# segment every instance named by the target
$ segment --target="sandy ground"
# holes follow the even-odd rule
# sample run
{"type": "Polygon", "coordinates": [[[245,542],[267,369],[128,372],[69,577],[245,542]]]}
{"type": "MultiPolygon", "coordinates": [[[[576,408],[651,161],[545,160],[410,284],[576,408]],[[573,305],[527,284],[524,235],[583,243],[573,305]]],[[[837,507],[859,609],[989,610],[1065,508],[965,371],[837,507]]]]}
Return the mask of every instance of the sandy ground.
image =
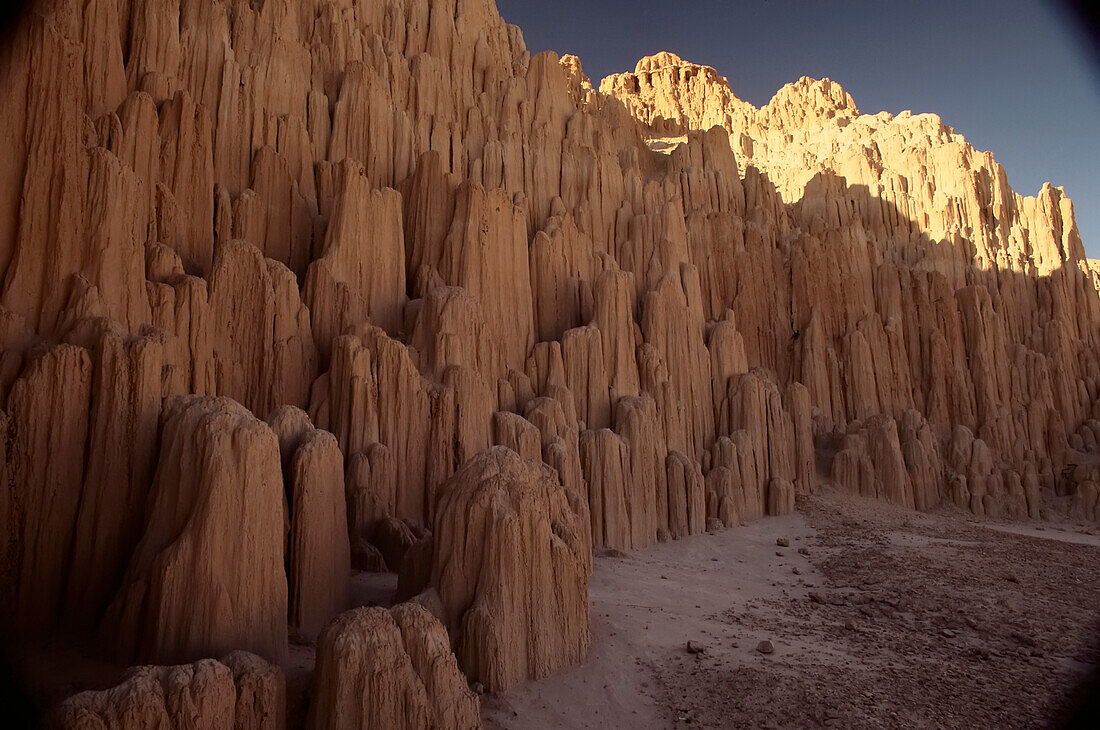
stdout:
{"type": "Polygon", "coordinates": [[[543,681],[529,684],[500,697],[484,696],[486,727],[517,728],[543,727],[664,729],[675,719],[657,668],[681,658],[688,640],[723,650],[721,654],[751,654],[755,645],[748,633],[739,636],[721,621],[720,612],[731,606],[771,596],[803,597],[817,581],[805,557],[795,552],[813,534],[801,514],[761,521],[744,528],[705,535],[662,545],[635,554],[597,555],[590,595],[594,639],[589,659],[583,666],[543,681]],[[777,548],[776,539],[782,536],[791,541],[791,549],[777,548]],[[801,575],[791,572],[797,566],[801,575]]]}
{"type": "Polygon", "coordinates": [[[636,554],[598,557],[590,590],[594,639],[588,663],[496,697],[482,698],[487,728],[665,728],[684,727],[1007,728],[1044,727],[1057,718],[1073,687],[1100,662],[1095,633],[1100,615],[1100,537],[1095,529],[982,523],[958,514],[919,514],[849,497],[821,494],[791,516],[661,546],[636,554]],[[756,651],[764,639],[773,642],[773,655],[756,651]]]}

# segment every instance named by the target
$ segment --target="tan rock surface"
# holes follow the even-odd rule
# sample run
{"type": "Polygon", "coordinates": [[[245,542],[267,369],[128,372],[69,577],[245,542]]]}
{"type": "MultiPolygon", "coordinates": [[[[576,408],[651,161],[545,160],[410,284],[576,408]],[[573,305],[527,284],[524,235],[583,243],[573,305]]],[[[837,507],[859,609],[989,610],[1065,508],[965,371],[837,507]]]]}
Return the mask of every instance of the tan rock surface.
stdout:
{"type": "Polygon", "coordinates": [[[124,682],[109,690],[84,692],[67,699],[52,711],[45,726],[61,730],[79,730],[94,728],[113,730],[146,730],[154,728],[172,728],[176,730],[281,730],[286,727],[286,682],[281,669],[247,652],[234,652],[220,661],[206,659],[190,665],[166,667],[146,666],[133,668],[124,682]]]}
{"type": "MultiPolygon", "coordinates": [[[[507,685],[581,658],[587,645],[583,582],[591,544],[628,549],[787,512],[826,475],[847,490],[925,510],[947,503],[981,516],[1036,519],[1067,514],[1096,519],[1092,465],[1100,435],[1100,268],[1085,258],[1070,199],[1049,184],[1031,198],[1013,192],[1005,169],[933,114],[864,114],[837,82],[800,78],[759,110],[739,100],[718,72],[662,52],[594,86],[575,57],[533,56],[488,0],[53,1],[41,4],[0,55],[0,89],[12,102],[0,112],[0,522],[13,538],[0,545],[0,607],[16,633],[93,628],[115,596],[105,632],[122,631],[122,653],[160,662],[188,661],[241,648],[281,659],[287,618],[310,635],[343,605],[346,551],[376,570],[388,561],[370,540],[377,525],[433,533],[431,582],[440,593],[463,666],[489,684],[507,685]],[[261,422],[288,405],[309,414],[308,436],[276,439],[261,422]],[[515,539],[522,569],[466,549],[515,539]],[[521,602],[514,590],[568,584],[558,604],[521,602]],[[483,574],[494,590],[467,596],[472,574],[483,574]],[[522,454],[522,463],[490,450],[496,444],[522,454]],[[548,610],[555,632],[535,635],[548,610]],[[201,607],[183,615],[182,595],[201,607]],[[492,509],[470,495],[495,495],[492,509]]],[[[396,528],[388,557],[425,551],[396,528]]]]}
{"type": "Polygon", "coordinates": [[[456,652],[463,670],[493,692],[546,676],[561,667],[582,661],[590,643],[587,584],[591,569],[591,545],[581,524],[588,518],[582,505],[579,515],[552,470],[501,446],[479,453],[442,488],[435,526],[428,606],[438,599],[443,621],[456,643],[456,652]]]}
{"type": "Polygon", "coordinates": [[[0,463],[0,515],[6,522],[3,569],[5,609],[12,610],[19,625],[38,630],[49,630],[60,616],[72,536],[77,523],[88,426],[88,406],[93,371],[88,353],[79,347],[59,346],[31,360],[8,394],[8,420],[4,443],[5,458],[0,463]]]}
{"type": "Polygon", "coordinates": [[[427,610],[417,604],[401,604],[390,610],[379,608],[360,608],[339,616],[324,629],[318,643],[317,669],[314,676],[308,728],[343,728],[367,730],[432,728],[466,730],[480,727],[478,698],[469,688],[459,669],[444,628],[427,610]]]}
{"type": "Polygon", "coordinates": [[[105,621],[105,639],[120,658],[169,662],[219,654],[241,647],[277,662],[287,657],[287,584],[283,561],[284,495],[277,436],[234,401],[197,396],[169,398],[164,409],[160,457],[150,493],[147,525],[105,621]]]}
{"type": "Polygon", "coordinates": [[[302,637],[315,638],[327,621],[347,608],[349,597],[350,551],[343,457],[334,435],[313,428],[305,413],[293,407],[284,407],[274,412],[267,421],[279,439],[282,458],[289,525],[287,568],[289,623],[302,637]]]}

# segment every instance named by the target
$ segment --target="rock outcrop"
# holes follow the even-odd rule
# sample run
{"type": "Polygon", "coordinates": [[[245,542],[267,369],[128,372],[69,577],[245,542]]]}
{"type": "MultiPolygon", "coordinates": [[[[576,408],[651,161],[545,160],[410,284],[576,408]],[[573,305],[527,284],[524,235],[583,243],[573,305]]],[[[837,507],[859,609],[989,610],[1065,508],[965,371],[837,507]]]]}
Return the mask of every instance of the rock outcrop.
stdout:
{"type": "Polygon", "coordinates": [[[825,477],[848,490],[921,510],[948,503],[982,516],[1097,518],[1095,448],[1100,436],[1100,263],[1087,261],[1068,196],[1048,184],[1033,198],[1016,194],[1003,167],[933,115],[863,114],[835,81],[800,78],[760,110],[738,99],[718,72],[663,52],[594,87],[577,58],[531,53],[489,0],[44,0],[0,52],[0,175],[0,527],[0,619],[22,638],[97,630],[125,661],[186,662],[245,648],[276,662],[287,654],[287,627],[308,638],[345,607],[349,567],[401,572],[403,593],[433,593],[464,670],[495,690],[581,660],[588,646],[586,589],[592,545],[629,550],[788,512],[825,477]]]}
{"type": "Polygon", "coordinates": [[[478,699],[459,670],[445,629],[427,610],[417,604],[401,604],[390,610],[379,608],[360,608],[339,616],[324,629],[318,641],[317,667],[314,676],[308,727],[314,730],[333,728],[364,730],[438,728],[442,730],[470,730],[481,727],[478,699]]]}
{"type": "Polygon", "coordinates": [[[236,649],[246,649],[278,663],[287,657],[287,584],[283,558],[285,506],[278,441],[274,433],[239,404],[227,399],[201,396],[181,396],[168,399],[164,408],[161,451],[150,494],[146,528],[105,621],[105,640],[121,659],[168,663],[217,655],[236,649]]]}
{"type": "Polygon", "coordinates": [[[491,691],[501,691],[527,680],[545,677],[562,667],[583,660],[591,640],[587,589],[591,568],[591,544],[584,526],[587,511],[580,499],[571,499],[551,468],[523,458],[506,447],[496,447],[475,456],[442,487],[433,536],[429,589],[420,599],[427,606],[436,607],[456,644],[456,653],[463,670],[491,691]]]}
{"type": "Polygon", "coordinates": [[[84,692],[67,699],[50,713],[44,726],[58,730],[83,730],[89,728],[102,728],[108,730],[146,730],[150,728],[171,728],[175,730],[283,730],[286,726],[286,680],[280,669],[247,652],[237,651],[218,661],[208,659],[184,666],[145,666],[132,669],[123,683],[109,690],[84,692]]]}
{"type": "MultiPolygon", "coordinates": [[[[642,60],[634,72],[605,78],[599,90],[622,103],[642,125],[647,144],[677,167],[689,161],[700,173],[687,172],[684,208],[692,247],[719,254],[699,259],[705,310],[717,318],[721,307],[732,307],[748,361],[806,386],[815,436],[820,440],[840,431],[856,434],[867,420],[881,415],[899,422],[911,412],[927,422],[928,435],[906,445],[904,458],[923,480],[910,502],[897,476],[886,479],[892,500],[925,508],[938,502],[938,485],[951,475],[936,462],[958,426],[966,428],[987,446],[998,470],[1015,473],[1010,491],[1032,470],[1049,496],[1062,490],[1065,434],[1087,419],[1096,388],[1097,297],[1070,203],[1061,190],[1046,185],[1034,199],[1017,196],[991,154],[977,152],[935,115],[864,115],[836,82],[803,78],[779,91],[768,106],[758,109],[738,99],[715,70],[664,53],[642,60]],[[701,194],[724,196],[719,172],[740,176],[728,209],[701,194]],[[757,301],[792,314],[788,322],[770,320],[757,301]],[[729,255],[715,243],[732,240],[729,255]]],[[[859,444],[850,439],[833,473],[856,492],[859,444]]],[[[966,498],[967,508],[985,513],[983,484],[976,499],[966,498]]],[[[881,469],[889,467],[891,446],[877,456],[881,469]]]]}
{"type": "Polygon", "coordinates": [[[267,422],[279,439],[284,474],[286,503],[288,507],[289,532],[286,555],[289,614],[289,625],[304,637],[314,639],[330,618],[346,609],[349,600],[350,546],[348,537],[343,458],[334,435],[314,428],[305,413],[293,407],[283,407],[272,413],[267,422]]]}

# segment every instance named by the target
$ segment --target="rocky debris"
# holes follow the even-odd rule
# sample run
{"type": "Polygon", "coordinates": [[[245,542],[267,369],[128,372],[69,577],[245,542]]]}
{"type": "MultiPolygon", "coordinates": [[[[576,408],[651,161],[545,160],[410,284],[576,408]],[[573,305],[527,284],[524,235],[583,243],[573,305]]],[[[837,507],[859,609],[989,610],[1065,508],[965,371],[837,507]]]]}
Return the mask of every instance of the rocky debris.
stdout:
{"type": "Polygon", "coordinates": [[[458,659],[466,674],[494,693],[530,679],[542,678],[563,667],[584,660],[590,641],[587,589],[593,551],[582,526],[587,520],[587,511],[579,500],[570,498],[552,470],[501,446],[477,454],[441,488],[433,539],[429,592],[419,600],[437,608],[455,643],[458,659]]]}
{"type": "Polygon", "coordinates": [[[790,547],[790,539],[783,537],[779,537],[776,541],[777,546],[785,548],[790,547]]]}
{"type": "Polygon", "coordinates": [[[207,659],[184,666],[144,666],[131,669],[122,684],[107,690],[84,692],[71,697],[52,710],[44,723],[46,727],[67,730],[92,727],[113,730],[141,730],[154,727],[196,730],[283,730],[286,726],[286,681],[280,669],[254,655],[237,651],[218,661],[207,659]]]}
{"type": "Polygon", "coordinates": [[[147,526],[105,621],[104,638],[123,662],[132,659],[165,662],[193,659],[242,648],[278,662],[287,657],[287,584],[283,557],[284,495],[278,439],[267,426],[234,401],[199,396],[168,398],[164,408],[160,454],[150,494],[147,526]]]}
{"type": "Polygon", "coordinates": [[[706,652],[707,648],[704,644],[694,641],[688,641],[685,647],[686,651],[690,654],[701,654],[706,652]]]}
{"type": "Polygon", "coordinates": [[[376,608],[359,608],[339,616],[326,626],[318,640],[317,657],[307,727],[319,730],[326,728],[353,728],[367,730],[389,728],[443,728],[465,730],[480,727],[479,701],[460,672],[444,628],[424,607],[414,604],[400,604],[392,609],[376,608]]]}
{"type": "Polygon", "coordinates": [[[1098,658],[1092,619],[1100,586],[1095,544],[1079,544],[1071,531],[1046,530],[1043,539],[977,526],[971,515],[950,509],[925,515],[824,490],[808,499],[801,508],[815,533],[815,589],[825,600],[819,604],[804,599],[790,577],[767,595],[729,601],[729,609],[704,627],[711,635],[768,637],[779,650],[771,656],[725,650],[726,642],[699,656],[670,650],[666,661],[654,666],[657,711],[691,708],[692,725],[711,727],[821,726],[829,718],[844,718],[833,726],[871,728],[913,717],[915,726],[964,728],[995,723],[998,727],[1027,728],[1065,721],[1074,694],[1098,658]],[[1006,585],[1004,575],[1013,574],[1020,583],[1006,585]],[[785,642],[798,649],[788,654],[779,645],[785,642]]]}
{"type": "Polygon", "coordinates": [[[756,651],[761,654],[770,655],[775,653],[775,648],[773,642],[770,640],[763,640],[756,646],[756,651]]]}

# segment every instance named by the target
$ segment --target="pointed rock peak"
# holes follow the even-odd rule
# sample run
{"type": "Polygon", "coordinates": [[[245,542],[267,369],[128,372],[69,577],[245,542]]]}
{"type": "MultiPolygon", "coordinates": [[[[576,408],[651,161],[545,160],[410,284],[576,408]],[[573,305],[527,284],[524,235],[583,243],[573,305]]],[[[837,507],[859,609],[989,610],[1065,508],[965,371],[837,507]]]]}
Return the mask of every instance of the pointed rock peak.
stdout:
{"type": "Polygon", "coordinates": [[[584,72],[580,58],[575,55],[569,54],[562,56],[559,62],[569,82],[570,89],[575,102],[580,102],[583,98],[585,94],[593,89],[591,80],[584,72]]]}
{"type": "Polygon", "coordinates": [[[571,54],[565,54],[560,59],[560,63],[565,70],[570,78],[577,78],[590,85],[591,83],[589,77],[584,73],[581,60],[578,56],[571,54]]]}

